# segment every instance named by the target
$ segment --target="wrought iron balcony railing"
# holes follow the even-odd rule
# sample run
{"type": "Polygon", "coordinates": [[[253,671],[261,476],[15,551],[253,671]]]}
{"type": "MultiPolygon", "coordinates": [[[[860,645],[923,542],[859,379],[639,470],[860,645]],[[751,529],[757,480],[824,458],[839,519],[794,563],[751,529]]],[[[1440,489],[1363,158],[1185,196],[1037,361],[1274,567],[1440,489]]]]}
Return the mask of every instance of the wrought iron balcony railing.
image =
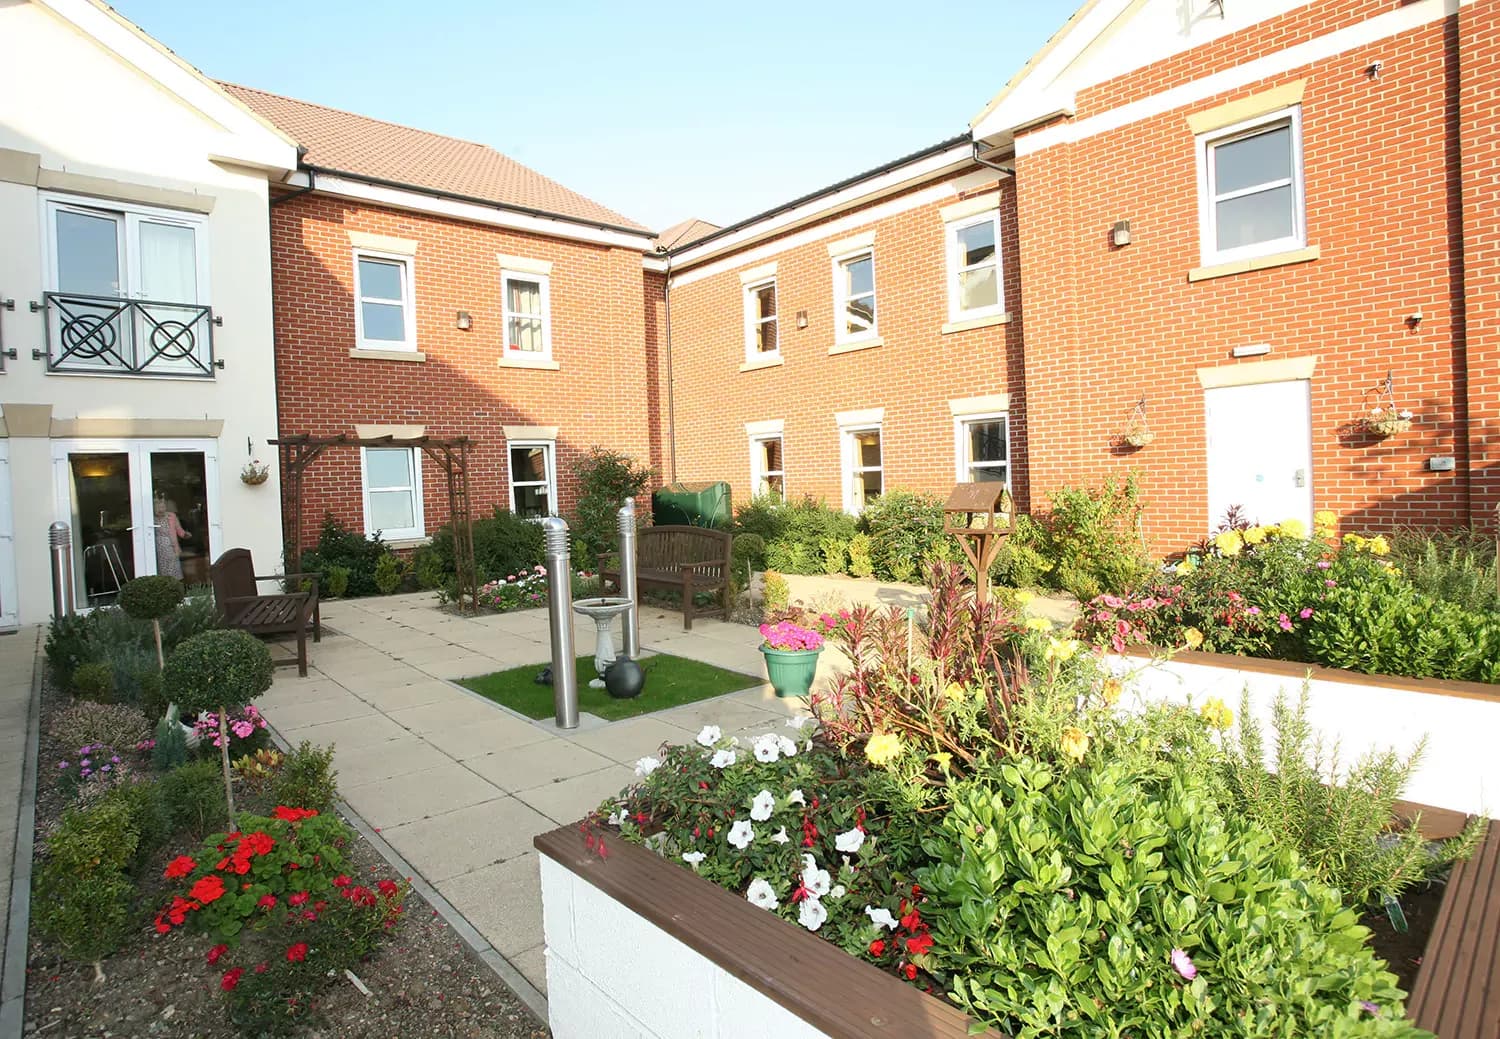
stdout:
{"type": "Polygon", "coordinates": [[[216,363],[213,350],[213,328],[217,322],[209,306],[54,292],[44,293],[48,370],[54,372],[169,375],[214,378],[216,363]]]}

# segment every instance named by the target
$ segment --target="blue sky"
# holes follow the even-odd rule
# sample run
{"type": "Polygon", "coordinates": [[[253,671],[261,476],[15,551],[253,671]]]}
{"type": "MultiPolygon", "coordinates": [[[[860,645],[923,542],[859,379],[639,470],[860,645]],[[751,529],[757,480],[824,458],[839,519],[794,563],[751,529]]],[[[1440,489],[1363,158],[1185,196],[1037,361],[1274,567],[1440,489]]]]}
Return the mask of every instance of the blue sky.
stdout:
{"type": "Polygon", "coordinates": [[[988,3],[918,5],[874,0],[834,4],[764,0],[755,6],[672,2],[625,3],[450,0],[349,2],[113,0],[117,9],[210,76],[485,143],[619,211],[657,229],[689,215],[725,224],[966,130],[967,122],[1071,12],[1077,0],[992,0],[988,3]]]}

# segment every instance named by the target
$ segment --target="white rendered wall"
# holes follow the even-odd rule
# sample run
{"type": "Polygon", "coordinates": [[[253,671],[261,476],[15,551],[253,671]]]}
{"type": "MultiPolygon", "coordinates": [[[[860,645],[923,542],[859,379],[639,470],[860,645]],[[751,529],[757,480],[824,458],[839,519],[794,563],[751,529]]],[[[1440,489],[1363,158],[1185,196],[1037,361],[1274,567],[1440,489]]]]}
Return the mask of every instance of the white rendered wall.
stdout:
{"type": "MultiPolygon", "coordinates": [[[[1341,761],[1347,765],[1366,752],[1394,748],[1404,755],[1426,735],[1427,749],[1403,797],[1413,802],[1475,814],[1493,815],[1500,811],[1500,755],[1494,748],[1494,735],[1500,732],[1500,701],[1410,691],[1382,686],[1377,681],[1341,682],[1314,679],[1309,682],[1308,720],[1314,732],[1338,743],[1341,761]]],[[[1153,662],[1136,658],[1110,657],[1109,664],[1117,673],[1134,675],[1134,693],[1147,702],[1189,703],[1198,708],[1210,697],[1219,697],[1238,714],[1242,692],[1248,689],[1252,711],[1269,743],[1272,737],[1271,706],[1280,691],[1294,704],[1304,686],[1301,679],[1181,661],[1153,662]]]]}
{"type": "MultiPolygon", "coordinates": [[[[827,1036],[543,854],[540,863],[545,932],[549,1024],[555,1039],[827,1039],[827,1036]]],[[[701,920],[696,924],[713,928],[713,920],[701,920]]]]}
{"type": "MultiPolygon", "coordinates": [[[[256,130],[226,129],[54,13],[33,2],[0,1],[0,147],[0,159],[20,153],[40,156],[40,170],[115,181],[124,195],[141,188],[187,193],[212,200],[207,233],[209,304],[225,324],[214,330],[214,354],[227,365],[210,380],[88,375],[48,375],[45,361],[32,359],[32,349],[46,349],[44,315],[28,309],[45,291],[43,220],[37,185],[0,179],[0,298],[15,298],[15,311],[0,311],[4,345],[18,352],[0,375],[0,412],[15,404],[51,404],[53,419],[223,420],[218,445],[220,548],[248,546],[261,573],[280,568],[279,484],[275,466],[270,481],[254,489],[241,483],[237,474],[250,455],[274,464],[274,450],[264,442],[277,433],[266,172],[212,161],[209,156],[265,151],[266,136],[256,130]]],[[[58,516],[49,438],[17,435],[11,430],[9,444],[15,538],[14,562],[20,623],[44,622],[51,612],[46,529],[58,516]]]]}

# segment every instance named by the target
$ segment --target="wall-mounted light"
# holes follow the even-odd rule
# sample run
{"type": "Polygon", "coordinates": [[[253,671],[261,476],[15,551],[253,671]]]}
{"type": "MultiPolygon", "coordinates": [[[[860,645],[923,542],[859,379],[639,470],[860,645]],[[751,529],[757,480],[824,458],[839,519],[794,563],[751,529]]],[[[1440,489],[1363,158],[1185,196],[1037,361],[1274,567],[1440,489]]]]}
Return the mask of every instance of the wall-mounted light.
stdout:
{"type": "Polygon", "coordinates": [[[1121,219],[1114,224],[1111,232],[1113,244],[1118,247],[1122,247],[1131,244],[1132,238],[1130,221],[1121,219]]]}
{"type": "Polygon", "coordinates": [[[1425,317],[1420,305],[1417,310],[1407,316],[1406,320],[1410,327],[1414,329],[1418,327],[1425,317]]]}
{"type": "Polygon", "coordinates": [[[806,310],[799,310],[796,314],[796,327],[802,329],[808,327],[808,316],[806,310]]]}
{"type": "Polygon", "coordinates": [[[1368,66],[1365,71],[1368,77],[1373,80],[1378,78],[1383,68],[1383,62],[1377,60],[1368,66]]]}
{"type": "Polygon", "coordinates": [[[472,327],[472,318],[469,312],[463,311],[458,311],[456,318],[456,328],[463,331],[469,331],[472,327]]]}

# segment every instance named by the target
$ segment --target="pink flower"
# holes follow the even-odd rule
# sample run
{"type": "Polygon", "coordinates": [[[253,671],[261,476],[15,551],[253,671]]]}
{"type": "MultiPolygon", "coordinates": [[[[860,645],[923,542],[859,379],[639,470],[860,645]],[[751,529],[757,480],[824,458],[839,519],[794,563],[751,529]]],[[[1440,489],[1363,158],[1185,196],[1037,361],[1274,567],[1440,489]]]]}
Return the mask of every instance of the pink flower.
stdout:
{"type": "Polygon", "coordinates": [[[1331,588],[1336,586],[1337,582],[1332,579],[1326,579],[1325,582],[1325,586],[1331,588]]]}
{"type": "Polygon", "coordinates": [[[1260,608],[1256,606],[1252,606],[1247,609],[1247,614],[1252,615],[1259,615],[1261,612],[1260,608]]]}
{"type": "Polygon", "coordinates": [[[1304,620],[1309,618],[1313,615],[1314,611],[1312,607],[1304,607],[1299,613],[1299,617],[1304,620]]]}
{"type": "Polygon", "coordinates": [[[1327,570],[1331,568],[1332,564],[1330,561],[1324,560],[1320,560],[1316,565],[1319,570],[1327,570]]]}
{"type": "Polygon", "coordinates": [[[1288,631],[1292,630],[1293,624],[1286,613],[1281,613],[1278,620],[1279,627],[1284,631],[1288,631]]]}
{"type": "Polygon", "coordinates": [[[1182,949],[1174,948],[1171,952],[1169,958],[1172,967],[1181,977],[1189,981],[1195,980],[1198,973],[1196,966],[1186,952],[1182,949]]]}

